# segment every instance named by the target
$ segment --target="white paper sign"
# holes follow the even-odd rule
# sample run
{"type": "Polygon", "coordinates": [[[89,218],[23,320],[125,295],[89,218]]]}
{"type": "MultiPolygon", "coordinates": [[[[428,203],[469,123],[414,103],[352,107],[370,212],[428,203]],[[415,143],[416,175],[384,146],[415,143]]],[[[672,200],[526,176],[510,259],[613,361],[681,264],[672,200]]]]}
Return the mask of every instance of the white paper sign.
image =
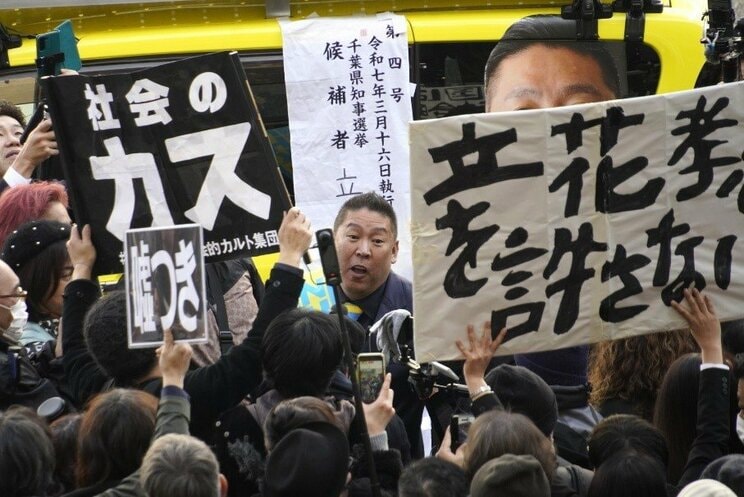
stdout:
{"type": "Polygon", "coordinates": [[[394,270],[410,279],[412,275],[409,228],[410,211],[408,123],[412,118],[406,23],[404,16],[385,14],[375,17],[319,18],[282,23],[284,63],[296,204],[307,214],[316,228],[331,227],[341,205],[352,195],[373,191],[390,201],[398,218],[400,251],[394,270]]]}
{"type": "Polygon", "coordinates": [[[457,358],[454,339],[465,338],[465,325],[491,321],[494,334],[505,325],[510,330],[499,354],[546,350],[682,327],[684,323],[668,303],[691,284],[711,296],[722,319],[744,317],[744,125],[744,82],[680,93],[545,110],[462,116],[411,124],[412,225],[414,252],[415,345],[419,362],[457,358]]]}

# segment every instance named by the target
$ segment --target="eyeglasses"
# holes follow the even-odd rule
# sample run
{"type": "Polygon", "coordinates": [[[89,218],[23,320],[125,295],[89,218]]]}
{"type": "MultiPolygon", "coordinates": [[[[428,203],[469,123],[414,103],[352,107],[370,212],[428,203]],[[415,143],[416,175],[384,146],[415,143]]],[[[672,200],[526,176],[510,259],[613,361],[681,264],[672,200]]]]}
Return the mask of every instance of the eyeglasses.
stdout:
{"type": "Polygon", "coordinates": [[[19,288],[19,292],[14,294],[0,295],[0,298],[8,298],[25,299],[27,296],[27,292],[19,288]]]}

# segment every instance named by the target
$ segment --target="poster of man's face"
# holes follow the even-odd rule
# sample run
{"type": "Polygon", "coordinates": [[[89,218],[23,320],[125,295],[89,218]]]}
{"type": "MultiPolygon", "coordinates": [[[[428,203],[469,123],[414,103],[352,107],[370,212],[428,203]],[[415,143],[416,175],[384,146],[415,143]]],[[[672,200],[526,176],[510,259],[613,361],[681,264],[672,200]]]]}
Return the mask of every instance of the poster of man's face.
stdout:
{"type": "Polygon", "coordinates": [[[596,41],[576,41],[575,36],[575,22],[554,16],[531,16],[520,20],[510,27],[491,53],[485,69],[486,112],[497,112],[557,107],[610,100],[622,97],[626,89],[624,42],[596,41]]]}

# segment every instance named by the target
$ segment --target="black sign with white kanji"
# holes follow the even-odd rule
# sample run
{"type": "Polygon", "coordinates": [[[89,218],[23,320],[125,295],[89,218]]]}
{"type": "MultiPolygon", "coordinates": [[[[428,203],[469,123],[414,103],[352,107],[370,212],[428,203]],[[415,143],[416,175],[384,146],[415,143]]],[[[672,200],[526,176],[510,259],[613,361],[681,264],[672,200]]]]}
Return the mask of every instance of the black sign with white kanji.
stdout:
{"type": "Polygon", "coordinates": [[[197,223],[204,228],[204,257],[210,262],[278,251],[278,230],[284,210],[289,207],[289,200],[239,59],[235,53],[218,53],[190,58],[132,73],[98,76],[65,76],[44,79],[76,222],[91,225],[98,254],[96,270],[100,273],[122,272],[124,234],[127,229],[197,223]]]}

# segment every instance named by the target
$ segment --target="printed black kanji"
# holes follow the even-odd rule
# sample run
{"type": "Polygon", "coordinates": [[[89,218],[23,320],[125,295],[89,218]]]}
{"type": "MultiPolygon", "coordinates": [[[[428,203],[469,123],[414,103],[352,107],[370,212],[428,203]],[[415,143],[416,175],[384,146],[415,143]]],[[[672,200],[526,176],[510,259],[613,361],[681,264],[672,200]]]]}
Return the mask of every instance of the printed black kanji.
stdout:
{"type": "Polygon", "coordinates": [[[355,38],[355,39],[351,41],[349,45],[346,47],[351,49],[353,53],[356,53],[358,48],[360,48],[362,44],[358,43],[358,39],[355,38]]]}
{"type": "Polygon", "coordinates": [[[338,85],[337,87],[330,87],[330,91],[328,93],[328,97],[327,101],[332,105],[340,105],[346,103],[346,87],[338,85]]]}
{"type": "Polygon", "coordinates": [[[350,67],[350,69],[361,69],[362,67],[362,63],[361,56],[357,54],[353,54],[349,59],[350,67]]]}
{"type": "Polygon", "coordinates": [[[394,193],[393,186],[392,182],[388,179],[384,179],[380,181],[379,186],[379,190],[381,194],[390,193],[394,193]]]}
{"type": "Polygon", "coordinates": [[[335,134],[331,140],[331,146],[340,149],[346,149],[346,141],[349,139],[348,134],[346,131],[337,130],[335,134]]]}
{"type": "Polygon", "coordinates": [[[372,47],[375,51],[376,50],[384,43],[375,36],[373,36],[368,43],[368,45],[372,47]]]}
{"type": "Polygon", "coordinates": [[[327,60],[331,60],[344,59],[342,52],[342,46],[340,42],[336,41],[332,43],[327,43],[324,50],[324,54],[327,60]]]}

